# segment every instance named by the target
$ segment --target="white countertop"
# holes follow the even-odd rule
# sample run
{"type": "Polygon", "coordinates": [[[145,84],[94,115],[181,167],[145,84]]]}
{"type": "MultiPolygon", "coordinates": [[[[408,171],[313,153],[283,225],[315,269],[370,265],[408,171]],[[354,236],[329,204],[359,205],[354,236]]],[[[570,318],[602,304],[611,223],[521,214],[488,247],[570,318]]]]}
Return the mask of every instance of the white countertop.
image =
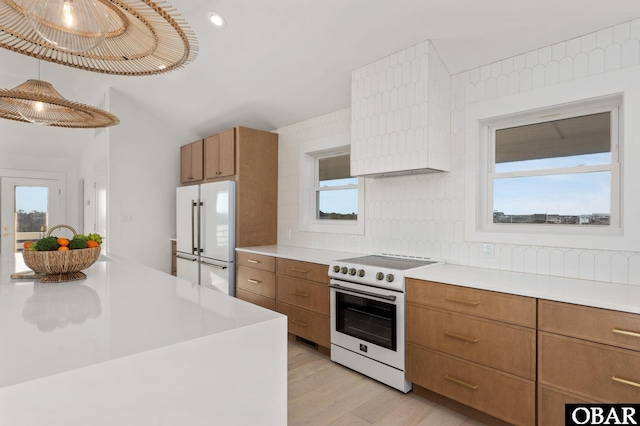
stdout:
{"type": "Polygon", "coordinates": [[[294,260],[297,260],[328,265],[331,261],[346,258],[364,255],[361,253],[345,252],[299,247],[283,245],[270,245],[268,246],[246,247],[236,248],[237,251],[259,254],[294,260]]]}
{"type": "MultiPolygon", "coordinates": [[[[406,277],[493,291],[602,308],[640,314],[640,286],[586,280],[473,267],[444,264],[424,267],[404,272],[406,277]]],[[[351,257],[359,254],[355,253],[329,251],[281,245],[243,248],[237,250],[297,260],[328,264],[332,260],[351,257]]]]}
{"type": "MultiPolygon", "coordinates": [[[[151,418],[161,416],[142,410],[155,404],[151,396],[173,400],[181,393],[202,392],[204,400],[223,399],[233,386],[226,376],[223,382],[219,370],[234,371],[233,360],[252,356],[255,340],[252,336],[240,341],[238,337],[265,325],[279,331],[270,338],[279,345],[275,349],[282,365],[273,365],[271,369],[282,376],[277,378],[278,385],[284,380],[285,386],[281,390],[264,380],[271,394],[281,393],[282,410],[286,420],[286,317],[213,290],[194,285],[178,278],[127,260],[101,260],[85,270],[87,280],[50,284],[8,278],[12,272],[25,271],[21,255],[0,257],[0,366],[0,424],[77,424],[84,423],[77,416],[65,417],[62,408],[55,413],[60,416],[60,422],[30,423],[34,418],[26,422],[24,415],[35,400],[46,401],[48,396],[34,394],[56,386],[80,389],[83,378],[95,373],[112,407],[135,408],[137,413],[123,423],[123,412],[103,419],[99,424],[135,424],[141,413],[151,418]],[[143,380],[121,389],[122,383],[108,381],[131,368],[126,377],[131,377],[145,369],[154,379],[147,382],[143,380]],[[117,394],[129,389],[144,389],[147,395],[133,396],[134,401],[123,400],[113,401],[117,394]],[[178,374],[184,368],[193,368],[201,362],[209,367],[190,378],[188,370],[178,374]],[[216,377],[209,377],[205,390],[197,380],[216,371],[216,377]],[[216,353],[227,360],[228,365],[216,366],[216,353]],[[164,384],[170,378],[179,382],[164,386],[153,381],[160,380],[164,384]],[[180,390],[182,386],[187,387],[191,380],[196,388],[180,390]],[[223,347],[217,346],[226,339],[233,341],[223,347]],[[187,356],[193,360],[184,363],[183,356],[187,356]],[[25,412],[17,412],[23,402],[25,412]],[[154,387],[165,394],[155,394],[154,387]],[[164,362],[177,368],[166,368],[164,362]]],[[[181,402],[166,407],[166,419],[181,411],[181,402]]],[[[209,424],[201,418],[197,424],[209,424]]],[[[252,371],[259,382],[259,372],[252,371]]],[[[253,379],[248,378],[243,384],[248,385],[253,379]]],[[[158,422],[136,424],[171,424],[158,422]]],[[[231,381],[239,379],[234,372],[231,381]]],[[[50,404],[41,410],[50,410],[50,404]]]]}

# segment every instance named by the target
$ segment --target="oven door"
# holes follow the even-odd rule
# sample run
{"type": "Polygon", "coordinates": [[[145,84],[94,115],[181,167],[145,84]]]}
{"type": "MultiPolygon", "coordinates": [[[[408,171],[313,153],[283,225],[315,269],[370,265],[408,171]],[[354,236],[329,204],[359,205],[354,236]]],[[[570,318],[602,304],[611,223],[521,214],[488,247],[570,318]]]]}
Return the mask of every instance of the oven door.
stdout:
{"type": "Polygon", "coordinates": [[[401,292],[358,284],[339,280],[330,279],[331,315],[331,344],[336,345],[353,352],[404,371],[405,359],[405,295],[401,292]]]}

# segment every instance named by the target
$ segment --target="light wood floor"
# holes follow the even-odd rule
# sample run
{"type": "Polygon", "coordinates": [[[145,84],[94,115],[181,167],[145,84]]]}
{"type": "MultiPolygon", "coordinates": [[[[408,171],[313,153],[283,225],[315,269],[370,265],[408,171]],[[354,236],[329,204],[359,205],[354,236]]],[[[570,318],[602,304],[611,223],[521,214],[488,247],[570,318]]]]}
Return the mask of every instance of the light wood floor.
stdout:
{"type": "Polygon", "coordinates": [[[464,426],[479,426],[482,424],[412,393],[405,394],[362,375],[331,361],[329,357],[321,354],[301,343],[289,340],[288,355],[288,425],[381,425],[464,426]]]}

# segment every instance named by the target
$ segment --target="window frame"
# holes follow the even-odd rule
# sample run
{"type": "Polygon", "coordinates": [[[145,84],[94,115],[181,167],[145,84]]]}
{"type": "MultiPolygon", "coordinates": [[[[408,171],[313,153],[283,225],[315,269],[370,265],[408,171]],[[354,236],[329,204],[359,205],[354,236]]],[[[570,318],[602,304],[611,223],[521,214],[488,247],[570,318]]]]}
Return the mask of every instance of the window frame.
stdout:
{"type": "Polygon", "coordinates": [[[328,187],[328,189],[320,189],[319,184],[319,159],[327,158],[351,153],[350,146],[350,133],[309,141],[301,145],[300,150],[301,189],[300,204],[300,231],[364,235],[364,178],[357,176],[357,184],[341,186],[328,187]],[[357,220],[321,219],[317,218],[318,206],[318,191],[337,190],[340,189],[356,189],[358,194],[357,220]]]}
{"type": "Polygon", "coordinates": [[[625,135],[637,127],[632,117],[635,105],[640,105],[640,82],[635,83],[635,76],[630,69],[626,69],[561,84],[484,100],[466,105],[460,118],[464,130],[465,170],[465,213],[463,241],[474,243],[492,243],[519,246],[535,246],[611,250],[631,249],[637,245],[634,235],[640,235],[640,226],[626,219],[640,214],[640,204],[624,202],[631,192],[625,182],[637,180],[640,172],[625,166],[625,152],[634,150],[625,146],[625,135]],[[487,226],[488,211],[486,194],[487,178],[486,169],[488,150],[486,125],[491,120],[513,117],[522,114],[537,112],[542,116],[552,114],[554,109],[563,110],[579,105],[584,108],[589,102],[598,103],[616,102],[619,106],[618,123],[618,152],[619,166],[613,179],[618,182],[618,194],[613,206],[618,210],[619,227],[611,226],[606,228],[592,227],[574,227],[567,229],[539,227],[497,229],[487,226]]]}
{"type": "MultiPolygon", "coordinates": [[[[314,166],[315,166],[314,174],[315,192],[315,215],[316,219],[324,222],[327,221],[331,221],[331,223],[344,222],[354,223],[353,219],[344,220],[336,219],[320,219],[319,214],[320,211],[319,206],[319,196],[321,192],[326,192],[343,190],[348,189],[359,189],[358,181],[354,184],[327,186],[320,186],[320,161],[324,159],[348,155],[350,160],[350,149],[346,149],[342,150],[338,149],[335,151],[324,152],[318,155],[314,156],[315,160],[314,166]]],[[[357,215],[359,216],[360,212],[358,211],[357,215]]]]}
{"type": "Polygon", "coordinates": [[[620,120],[622,105],[622,97],[608,97],[602,99],[577,102],[572,105],[561,105],[533,111],[527,111],[506,117],[489,118],[480,122],[481,132],[486,134],[486,146],[485,161],[481,168],[482,172],[486,177],[486,182],[482,190],[483,194],[482,198],[485,208],[481,218],[481,226],[483,230],[493,232],[553,233],[570,234],[577,233],[599,235],[617,235],[621,232],[620,201],[621,188],[620,171],[620,120]],[[599,172],[610,172],[610,224],[585,226],[565,224],[509,224],[493,222],[494,202],[493,188],[496,179],[518,177],[556,176],[564,174],[599,172]],[[515,172],[495,172],[495,156],[496,132],[503,129],[555,121],[599,113],[610,112],[610,146],[611,160],[609,164],[530,170],[515,172]]]}

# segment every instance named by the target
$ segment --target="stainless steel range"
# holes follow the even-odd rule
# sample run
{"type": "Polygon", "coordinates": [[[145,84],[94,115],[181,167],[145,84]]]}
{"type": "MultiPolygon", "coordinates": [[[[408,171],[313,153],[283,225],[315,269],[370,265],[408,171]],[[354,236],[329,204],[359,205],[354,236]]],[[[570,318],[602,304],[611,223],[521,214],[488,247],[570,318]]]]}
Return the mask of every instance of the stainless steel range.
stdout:
{"type": "Polygon", "coordinates": [[[443,261],[426,258],[396,256],[383,254],[358,257],[333,261],[329,265],[331,308],[331,356],[332,360],[404,392],[410,391],[413,385],[405,380],[405,274],[408,270],[445,263],[443,261]]]}

